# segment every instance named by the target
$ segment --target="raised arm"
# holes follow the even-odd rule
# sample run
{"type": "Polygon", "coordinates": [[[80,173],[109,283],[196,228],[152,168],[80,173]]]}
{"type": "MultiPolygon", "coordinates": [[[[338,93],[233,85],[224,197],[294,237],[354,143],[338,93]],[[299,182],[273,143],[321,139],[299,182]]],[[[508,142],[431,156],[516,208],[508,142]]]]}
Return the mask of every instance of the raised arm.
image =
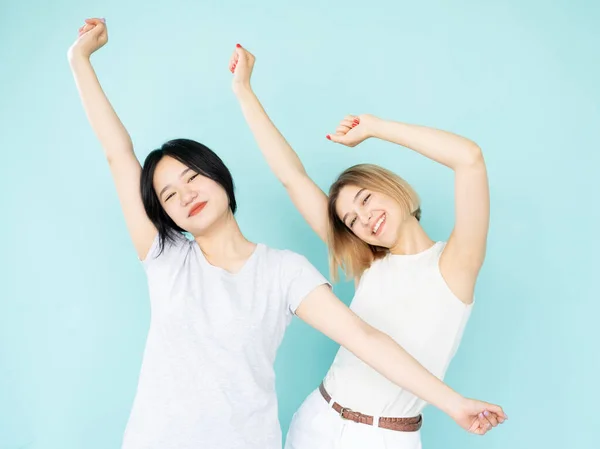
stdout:
{"type": "Polygon", "coordinates": [[[140,188],[141,166],[134,153],[131,138],[116,114],[101,87],[90,61],[91,54],[106,44],[108,38],[106,25],[102,19],[88,19],[80,29],[78,38],[68,51],[68,58],[83,106],[93,130],[100,142],[110,167],[127,226],[139,258],[144,259],[150,248],[157,231],[147,216],[142,203],[140,188]]]}
{"type": "Polygon", "coordinates": [[[331,140],[349,146],[354,146],[370,137],[376,137],[411,149],[454,170],[455,174],[455,225],[440,261],[440,269],[450,288],[464,303],[472,302],[474,288],[477,276],[485,258],[486,245],[489,223],[489,192],[486,168],[481,150],[473,141],[451,133],[431,128],[384,120],[368,115],[360,116],[348,116],[342,123],[343,131],[330,136],[331,140]]]}
{"type": "Polygon", "coordinates": [[[294,204],[314,231],[326,242],[327,234],[327,195],[311,180],[297,155],[269,118],[250,85],[250,79],[255,59],[253,55],[241,47],[237,47],[232,56],[230,63],[230,71],[234,72],[233,83],[233,89],[240,103],[243,114],[265,159],[273,172],[284,186],[294,204]]]}
{"type": "Polygon", "coordinates": [[[448,414],[463,428],[472,433],[483,434],[493,426],[503,422],[507,418],[500,406],[465,398],[457,393],[428,371],[390,337],[365,323],[338,299],[327,286],[320,286],[308,295],[296,310],[297,316],[344,347],[392,382],[409,391],[448,414]]]}

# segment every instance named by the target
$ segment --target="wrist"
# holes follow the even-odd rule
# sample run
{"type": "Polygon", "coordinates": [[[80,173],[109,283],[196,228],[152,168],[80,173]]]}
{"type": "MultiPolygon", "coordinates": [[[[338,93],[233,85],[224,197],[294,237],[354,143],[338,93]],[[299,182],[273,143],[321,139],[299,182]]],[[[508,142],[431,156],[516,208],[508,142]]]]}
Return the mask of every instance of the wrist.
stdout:
{"type": "Polygon", "coordinates": [[[382,139],[385,134],[385,126],[387,122],[386,120],[376,117],[371,117],[368,124],[367,129],[368,136],[377,138],[382,139]]]}
{"type": "Polygon", "coordinates": [[[85,56],[85,55],[75,50],[71,50],[68,54],[68,61],[72,68],[75,68],[82,65],[91,63],[90,62],[90,60],[89,56],[85,56]]]}
{"type": "Polygon", "coordinates": [[[241,100],[245,98],[245,97],[252,96],[253,92],[251,86],[249,82],[245,82],[241,83],[234,83],[233,86],[233,90],[236,96],[241,100]]]}
{"type": "Polygon", "coordinates": [[[465,398],[461,395],[448,387],[448,391],[443,399],[440,404],[438,408],[448,415],[453,416],[457,415],[462,408],[465,400],[465,398]]]}

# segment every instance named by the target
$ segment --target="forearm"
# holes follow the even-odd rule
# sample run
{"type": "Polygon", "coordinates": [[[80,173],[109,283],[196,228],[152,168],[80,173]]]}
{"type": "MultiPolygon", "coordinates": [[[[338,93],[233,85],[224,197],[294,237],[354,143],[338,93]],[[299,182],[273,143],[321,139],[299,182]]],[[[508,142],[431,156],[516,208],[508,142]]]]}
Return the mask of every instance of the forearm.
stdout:
{"type": "Polygon", "coordinates": [[[411,392],[422,399],[447,413],[459,404],[462,397],[427,370],[390,337],[382,332],[373,329],[367,333],[366,338],[361,339],[360,346],[356,348],[356,355],[381,374],[397,385],[411,392]]]}
{"type": "Polygon", "coordinates": [[[129,134],[120,120],[102,89],[95,72],[88,58],[78,57],[73,57],[69,59],[73,74],[84,109],[94,132],[99,140],[109,161],[127,153],[133,153],[133,146],[129,134]]]}
{"type": "Polygon", "coordinates": [[[481,152],[476,143],[464,137],[452,133],[423,126],[413,125],[398,122],[376,119],[371,126],[371,136],[404,146],[454,170],[462,166],[474,164],[482,160],[481,152]]]}
{"type": "Polygon", "coordinates": [[[261,104],[254,92],[249,88],[245,88],[236,92],[244,116],[265,159],[273,172],[284,186],[288,186],[295,176],[306,174],[304,167],[298,156],[270,119],[261,104]]]}
{"type": "Polygon", "coordinates": [[[449,414],[463,398],[434,376],[390,337],[366,323],[341,302],[332,292],[330,288],[321,286],[309,294],[302,302],[296,311],[297,316],[344,347],[389,380],[449,414]]]}

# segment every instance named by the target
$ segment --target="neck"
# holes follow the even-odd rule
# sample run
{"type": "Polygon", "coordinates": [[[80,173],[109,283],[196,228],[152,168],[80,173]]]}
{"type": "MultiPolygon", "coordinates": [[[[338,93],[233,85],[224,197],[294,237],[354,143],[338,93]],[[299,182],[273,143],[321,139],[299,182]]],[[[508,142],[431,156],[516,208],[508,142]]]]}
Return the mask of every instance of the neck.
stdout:
{"type": "Polygon", "coordinates": [[[395,244],[390,249],[391,254],[405,255],[416,254],[430,248],[434,243],[425,232],[416,217],[410,216],[402,223],[398,231],[399,238],[395,244]]]}
{"type": "Polygon", "coordinates": [[[196,241],[209,261],[222,262],[227,260],[244,258],[251,254],[255,245],[246,239],[242,233],[235,218],[229,210],[224,218],[217,222],[208,230],[201,235],[194,236],[196,241]]]}

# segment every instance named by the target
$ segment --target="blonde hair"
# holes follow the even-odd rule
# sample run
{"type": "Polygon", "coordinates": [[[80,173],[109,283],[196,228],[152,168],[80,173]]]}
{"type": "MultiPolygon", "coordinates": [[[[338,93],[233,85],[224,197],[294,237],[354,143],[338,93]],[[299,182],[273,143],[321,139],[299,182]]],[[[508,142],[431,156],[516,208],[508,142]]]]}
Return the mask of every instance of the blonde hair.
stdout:
{"type": "Polygon", "coordinates": [[[418,195],[406,181],[394,173],[382,167],[371,164],[360,164],[349,168],[342,173],[330,188],[328,204],[328,238],[330,273],[334,281],[339,280],[338,269],[342,269],[349,278],[359,277],[376,260],[383,257],[389,252],[388,248],[379,247],[368,244],[355,235],[342,221],[339,217],[336,210],[336,204],[340,191],[346,186],[350,185],[385,194],[396,200],[408,215],[414,215],[418,221],[421,216],[420,201],[418,195]]]}

